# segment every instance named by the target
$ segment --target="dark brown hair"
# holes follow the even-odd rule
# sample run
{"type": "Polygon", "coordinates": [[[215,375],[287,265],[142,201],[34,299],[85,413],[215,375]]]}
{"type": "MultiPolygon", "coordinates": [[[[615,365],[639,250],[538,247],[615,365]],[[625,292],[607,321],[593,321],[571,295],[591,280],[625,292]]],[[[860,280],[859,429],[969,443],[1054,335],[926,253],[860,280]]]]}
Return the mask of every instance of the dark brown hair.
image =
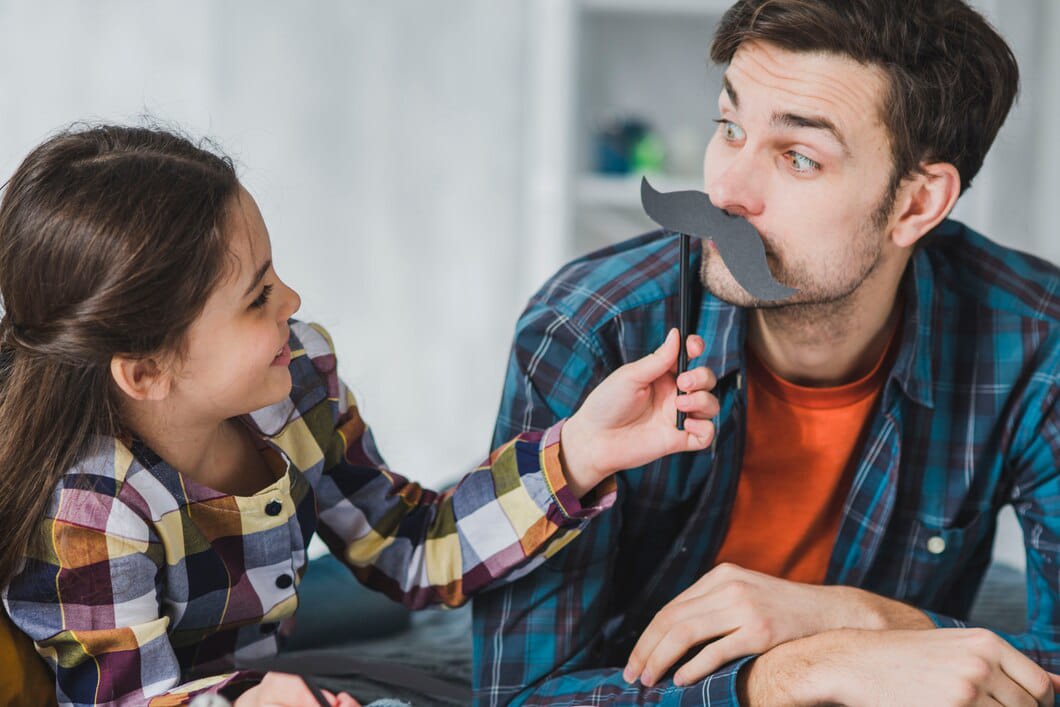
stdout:
{"type": "Polygon", "coordinates": [[[228,266],[228,244],[221,228],[238,184],[232,161],[169,131],[146,127],[84,126],[66,130],[33,149],[6,184],[0,208],[0,295],[5,313],[0,324],[0,523],[5,537],[0,546],[0,585],[7,585],[31,547],[58,480],[104,437],[124,434],[119,413],[119,393],[109,370],[114,354],[141,356],[180,351],[187,331],[228,266]]]}
{"type": "Polygon", "coordinates": [[[715,33],[710,56],[718,64],[729,64],[742,42],[759,39],[793,52],[822,52],[847,56],[863,64],[879,67],[888,79],[888,94],[880,97],[880,117],[890,134],[894,165],[892,189],[904,178],[919,171],[921,163],[946,162],[955,165],[960,175],[962,192],[971,184],[1017,95],[1019,76],[1017,62],[1006,42],[981,15],[961,0],[740,0],[725,13],[715,33]]]}

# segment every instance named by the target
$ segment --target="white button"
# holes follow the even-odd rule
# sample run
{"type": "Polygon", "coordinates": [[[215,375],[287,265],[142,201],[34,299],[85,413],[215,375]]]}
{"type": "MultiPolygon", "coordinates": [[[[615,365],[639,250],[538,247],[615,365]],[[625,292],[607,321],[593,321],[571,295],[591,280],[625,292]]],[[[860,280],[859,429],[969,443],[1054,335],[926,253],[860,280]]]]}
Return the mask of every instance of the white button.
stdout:
{"type": "Polygon", "coordinates": [[[934,536],[928,539],[927,546],[928,551],[933,554],[941,554],[946,548],[946,542],[942,537],[934,536]]]}

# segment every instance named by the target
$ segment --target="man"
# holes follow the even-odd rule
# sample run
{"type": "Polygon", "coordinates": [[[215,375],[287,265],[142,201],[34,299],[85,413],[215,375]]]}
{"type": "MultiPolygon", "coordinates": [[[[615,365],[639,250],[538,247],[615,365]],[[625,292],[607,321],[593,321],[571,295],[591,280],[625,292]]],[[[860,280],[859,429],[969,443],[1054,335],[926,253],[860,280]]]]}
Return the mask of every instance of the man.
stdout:
{"type": "MultiPolygon", "coordinates": [[[[475,602],[476,696],[481,704],[898,704],[1053,704],[1049,672],[1060,670],[1060,274],[1048,263],[999,246],[946,217],[975,176],[1015,97],[1019,72],[1007,44],[961,0],[741,0],[726,13],[713,40],[712,59],[727,66],[718,104],[719,126],[705,153],[705,189],[715,206],[746,219],[761,233],[773,276],[800,292],[783,303],[755,301],[742,290],[708,241],[702,249],[695,331],[703,337],[721,408],[713,447],[621,473],[618,504],[540,570],[475,602]],[[963,623],[990,558],[997,510],[1012,503],[1023,527],[1027,549],[1028,625],[1022,634],[1001,636],[963,623]]],[[[571,411],[602,376],[654,347],[677,317],[677,238],[656,231],[566,265],[533,299],[518,324],[495,439],[547,425],[571,411]]]]}

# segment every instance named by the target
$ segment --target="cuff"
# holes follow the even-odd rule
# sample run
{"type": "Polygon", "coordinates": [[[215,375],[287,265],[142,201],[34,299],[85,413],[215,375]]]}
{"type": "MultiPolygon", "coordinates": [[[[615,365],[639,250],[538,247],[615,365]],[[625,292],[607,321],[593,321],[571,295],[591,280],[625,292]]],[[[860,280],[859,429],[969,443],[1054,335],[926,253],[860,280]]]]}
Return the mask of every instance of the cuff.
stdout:
{"type": "Polygon", "coordinates": [[[948,616],[923,609],[919,609],[935,624],[935,628],[968,628],[968,623],[948,616]]]}
{"type": "Polygon", "coordinates": [[[617,482],[613,476],[602,482],[580,499],[571,492],[562,468],[560,457],[560,433],[567,419],[564,418],[547,429],[541,439],[539,449],[539,463],[554,504],[562,516],[565,525],[590,519],[613,506],[617,496],[617,482]]]}
{"type": "Polygon", "coordinates": [[[264,676],[261,672],[250,670],[241,670],[228,674],[206,677],[183,684],[168,693],[151,698],[148,703],[149,707],[168,707],[182,705],[194,704],[196,699],[208,695],[218,695],[230,701],[234,701],[236,697],[262,680],[264,676]]]}
{"type": "Polygon", "coordinates": [[[713,673],[697,683],[682,688],[682,695],[689,694],[694,694],[702,698],[702,704],[714,707],[739,707],[740,703],[737,689],[739,672],[745,666],[759,656],[751,655],[733,661],[721,667],[713,673]]]}

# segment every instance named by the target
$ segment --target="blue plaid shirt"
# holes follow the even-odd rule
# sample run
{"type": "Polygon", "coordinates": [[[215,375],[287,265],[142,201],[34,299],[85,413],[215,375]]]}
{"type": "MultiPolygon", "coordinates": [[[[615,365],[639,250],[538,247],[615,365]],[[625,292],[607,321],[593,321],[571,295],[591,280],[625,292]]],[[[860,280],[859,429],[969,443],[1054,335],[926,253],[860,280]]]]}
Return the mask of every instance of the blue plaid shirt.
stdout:
{"type": "MultiPolygon", "coordinates": [[[[929,234],[910,262],[899,290],[904,309],[898,352],[851,468],[852,478],[825,583],[855,586],[920,607],[940,626],[962,626],[991,557],[997,511],[1006,504],[1014,506],[1024,533],[1028,568],[1026,632],[1003,637],[1046,669],[1060,672],[1060,271],[1050,264],[995,244],[957,222],[946,221],[929,234]]],[[[702,292],[695,330],[708,342],[701,363],[717,372],[720,407],[715,445],[709,450],[672,456],[619,475],[619,499],[614,509],[591,523],[588,530],[534,573],[474,601],[475,690],[478,704],[575,705],[591,704],[736,705],[736,676],[744,657],[691,686],[677,687],[667,678],[652,688],[625,684],[620,673],[639,634],[659,609],[711,568],[726,532],[741,467],[747,405],[744,387],[746,312],[702,292]]],[[[677,321],[678,245],[675,236],[657,231],[590,255],[566,266],[533,297],[518,324],[494,440],[500,442],[523,430],[544,428],[573,411],[590,390],[614,369],[651,351],[677,321]]]]}

